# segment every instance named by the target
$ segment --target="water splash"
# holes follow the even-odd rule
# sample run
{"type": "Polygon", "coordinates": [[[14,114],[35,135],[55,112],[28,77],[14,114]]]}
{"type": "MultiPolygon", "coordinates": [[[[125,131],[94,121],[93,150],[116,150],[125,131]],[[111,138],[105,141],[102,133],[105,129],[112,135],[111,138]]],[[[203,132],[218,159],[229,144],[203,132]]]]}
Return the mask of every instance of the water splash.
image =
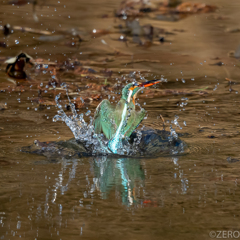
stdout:
{"type": "Polygon", "coordinates": [[[178,139],[178,135],[175,130],[172,126],[172,125],[173,124],[177,127],[179,127],[179,129],[183,129],[182,128],[179,124],[178,122],[179,116],[175,115],[174,121],[173,119],[171,122],[172,124],[170,125],[169,129],[170,127],[170,135],[169,140],[171,141],[176,140],[178,139]]]}
{"type": "Polygon", "coordinates": [[[65,122],[72,132],[76,140],[84,143],[86,147],[92,148],[91,149],[93,153],[101,151],[103,153],[107,152],[106,149],[107,149],[107,145],[103,139],[94,132],[93,119],[94,118],[90,117],[90,121],[88,124],[84,119],[84,115],[83,113],[79,114],[77,112],[74,103],[72,103],[70,98],[69,97],[67,93],[67,95],[70,107],[72,113],[73,114],[68,116],[64,111],[61,104],[59,103],[60,95],[60,94],[55,97],[56,104],[59,109],[58,111],[58,115],[55,115],[53,119],[54,122],[58,121],[62,121],[65,122]]]}
{"type": "MultiPolygon", "coordinates": [[[[94,154],[110,154],[112,153],[122,155],[132,155],[138,152],[138,145],[141,140],[141,135],[140,131],[137,131],[137,138],[135,138],[133,144],[130,144],[126,138],[122,135],[119,142],[117,147],[114,152],[110,150],[109,144],[115,144],[114,139],[107,141],[103,134],[96,134],[94,131],[94,121],[93,117],[89,116],[91,112],[90,113],[89,109],[85,115],[89,117],[90,120],[88,124],[84,119],[84,113],[78,114],[74,104],[71,100],[68,94],[67,88],[65,84],[62,84],[62,88],[66,90],[66,94],[68,99],[70,108],[72,113],[71,115],[67,115],[64,111],[62,106],[59,101],[61,94],[57,95],[55,98],[56,104],[59,109],[58,114],[54,116],[53,120],[54,122],[61,121],[65,122],[72,132],[76,140],[84,144],[85,147],[94,154]]],[[[129,117],[129,114],[123,122],[123,126],[125,126],[129,117]]]]}
{"type": "MultiPolygon", "coordinates": [[[[58,113],[53,119],[54,122],[59,121],[65,122],[72,132],[75,138],[80,145],[82,145],[85,150],[92,155],[104,155],[115,154],[127,156],[150,154],[157,154],[167,152],[173,155],[184,152],[185,145],[178,137],[178,135],[172,125],[174,125],[182,129],[178,122],[178,115],[171,123],[170,127],[170,132],[157,130],[147,130],[143,128],[139,130],[135,130],[134,135],[129,138],[124,136],[122,130],[119,131],[117,142],[114,142],[115,138],[109,140],[102,134],[96,134],[94,130],[94,118],[90,114],[90,109],[85,113],[78,114],[74,104],[69,97],[67,87],[63,83],[62,88],[66,90],[66,93],[69,103],[71,114],[67,115],[64,111],[60,101],[60,94],[56,96],[55,100],[58,108],[59,108],[58,113]],[[89,121],[85,121],[84,117],[88,117],[89,121]]],[[[128,122],[128,120],[131,115],[131,109],[127,109],[126,116],[124,116],[121,129],[124,129],[128,122]]]]}

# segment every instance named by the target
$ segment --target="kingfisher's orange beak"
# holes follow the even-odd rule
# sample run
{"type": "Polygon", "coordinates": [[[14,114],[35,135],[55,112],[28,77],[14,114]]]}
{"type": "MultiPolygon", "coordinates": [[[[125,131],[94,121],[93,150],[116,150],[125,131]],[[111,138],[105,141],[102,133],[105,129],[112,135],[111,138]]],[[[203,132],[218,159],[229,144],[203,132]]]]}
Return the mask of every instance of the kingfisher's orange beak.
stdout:
{"type": "Polygon", "coordinates": [[[155,80],[153,80],[139,84],[138,87],[145,87],[143,88],[148,87],[154,85],[162,81],[159,79],[155,80]]]}
{"type": "Polygon", "coordinates": [[[136,88],[139,88],[139,90],[132,96],[132,101],[135,106],[135,102],[136,96],[138,92],[139,91],[140,91],[141,88],[144,88],[149,87],[158,83],[162,81],[159,79],[156,80],[153,80],[142,83],[136,83],[130,88],[128,89],[131,91],[132,91],[136,88]]]}

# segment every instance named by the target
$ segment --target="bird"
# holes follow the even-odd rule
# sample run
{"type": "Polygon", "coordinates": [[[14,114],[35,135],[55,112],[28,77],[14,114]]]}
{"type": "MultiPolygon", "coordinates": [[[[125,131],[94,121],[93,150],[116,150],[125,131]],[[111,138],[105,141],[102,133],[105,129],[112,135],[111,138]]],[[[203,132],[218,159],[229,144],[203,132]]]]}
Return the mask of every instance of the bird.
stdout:
{"type": "Polygon", "coordinates": [[[32,65],[34,64],[30,61],[34,59],[26,53],[20,53],[18,56],[11,58],[4,62],[8,64],[6,68],[6,73],[11,77],[17,79],[27,79],[27,76],[24,70],[25,64],[26,63],[28,63],[32,65]]]}
{"type": "Polygon", "coordinates": [[[122,90],[122,95],[120,100],[115,107],[106,99],[101,102],[96,109],[94,116],[94,131],[97,135],[103,133],[108,141],[108,152],[112,153],[116,153],[121,146],[122,140],[131,136],[132,132],[137,128],[144,118],[146,113],[145,109],[141,108],[139,112],[135,110],[135,100],[138,92],[144,88],[154,85],[162,81],[158,79],[157,80],[153,80],[142,83],[135,83],[135,82],[127,84],[122,90]]]}

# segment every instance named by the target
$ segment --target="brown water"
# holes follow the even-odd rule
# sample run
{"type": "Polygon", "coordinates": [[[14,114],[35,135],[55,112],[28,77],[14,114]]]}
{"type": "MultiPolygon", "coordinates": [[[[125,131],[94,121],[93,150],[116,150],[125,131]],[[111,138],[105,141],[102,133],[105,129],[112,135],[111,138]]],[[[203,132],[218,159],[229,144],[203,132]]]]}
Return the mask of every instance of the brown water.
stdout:
{"type": "MultiPolygon", "coordinates": [[[[240,19],[240,0],[210,0],[206,3],[219,6],[217,12],[190,16],[177,22],[169,22],[154,20],[151,15],[139,19],[141,25],[149,23],[156,27],[163,28],[176,34],[172,35],[162,35],[169,41],[146,48],[130,41],[127,46],[124,42],[114,41],[122,34],[114,33],[94,38],[89,37],[93,29],[107,29],[113,32],[118,31],[113,27],[124,22],[112,17],[113,10],[118,8],[121,1],[78,1],[52,0],[35,9],[40,22],[34,22],[32,15],[32,5],[16,6],[6,5],[7,1],[0,0],[0,26],[9,23],[13,26],[20,26],[43,30],[56,31],[55,35],[64,35],[67,39],[51,42],[40,42],[37,34],[16,31],[6,38],[0,34],[0,41],[7,41],[8,48],[0,48],[0,60],[23,51],[35,58],[63,61],[68,57],[101,62],[107,58],[111,60],[104,65],[89,65],[99,71],[106,68],[113,70],[113,78],[108,80],[111,85],[117,82],[117,78],[134,70],[150,71],[141,75],[149,79],[163,75],[169,81],[157,87],[157,94],[140,97],[139,103],[148,111],[148,117],[142,124],[161,129],[163,124],[158,117],[161,113],[165,120],[173,121],[175,115],[179,116],[178,121],[182,129],[176,127],[176,131],[183,134],[182,139],[189,145],[186,154],[142,159],[96,157],[86,158],[52,158],[19,152],[20,147],[32,144],[35,139],[42,141],[55,141],[72,138],[72,133],[65,124],[52,122],[52,118],[58,112],[54,105],[43,109],[30,99],[38,96],[36,84],[31,87],[27,83],[20,90],[8,91],[14,86],[5,73],[5,65],[1,61],[0,88],[9,90],[0,92],[0,103],[7,103],[7,109],[0,112],[0,239],[166,239],[210,239],[209,233],[213,231],[240,231],[239,201],[240,191],[238,186],[240,161],[239,138],[240,101],[238,80],[240,73],[238,60],[227,55],[230,51],[238,48],[240,32],[228,33],[227,28],[238,28],[240,19]],[[65,35],[72,29],[77,29],[84,40],[78,48],[65,45],[70,37],[65,35]],[[226,77],[235,81],[230,90],[226,77]],[[213,65],[219,61],[224,62],[223,66],[213,65]],[[116,49],[125,54],[114,55],[116,49]],[[105,14],[109,14],[107,18],[101,18],[105,14]],[[184,29],[184,32],[174,31],[184,29]],[[103,44],[103,39],[108,45],[103,44]]],[[[65,71],[57,74],[64,81],[84,86],[91,82],[104,82],[105,77],[91,80],[65,71]]],[[[34,81],[45,86],[50,77],[49,73],[38,72],[28,68],[27,72],[34,81]]],[[[102,91],[103,98],[116,94],[102,91]]],[[[88,106],[93,113],[98,101],[88,106]]],[[[47,97],[53,102],[53,95],[47,97]]],[[[82,92],[83,96],[90,89],[82,92]]],[[[85,114],[85,107],[80,110],[85,114]]]]}

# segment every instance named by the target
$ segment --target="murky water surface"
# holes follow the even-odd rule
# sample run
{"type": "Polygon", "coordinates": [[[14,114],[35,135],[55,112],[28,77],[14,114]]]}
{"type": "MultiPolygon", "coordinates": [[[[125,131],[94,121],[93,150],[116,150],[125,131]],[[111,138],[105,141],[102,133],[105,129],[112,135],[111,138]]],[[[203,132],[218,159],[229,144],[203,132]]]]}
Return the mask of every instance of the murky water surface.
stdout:
{"type": "MultiPolygon", "coordinates": [[[[156,28],[162,28],[173,34],[162,34],[166,41],[162,44],[157,41],[149,47],[140,46],[129,37],[129,42],[114,41],[122,35],[116,27],[124,21],[113,17],[114,10],[118,8],[121,1],[92,0],[88,1],[43,1],[42,6],[36,5],[37,23],[33,19],[32,4],[20,6],[7,5],[7,1],[0,0],[0,26],[8,24],[53,32],[59,38],[47,40],[45,35],[41,41],[40,34],[16,31],[7,37],[0,33],[0,41],[7,43],[7,48],[0,47],[0,90],[0,103],[7,103],[7,109],[0,111],[0,239],[124,239],[210,239],[209,232],[214,231],[240,231],[239,220],[239,169],[240,163],[239,136],[240,104],[239,90],[239,60],[230,56],[230,51],[238,49],[240,33],[228,31],[239,28],[240,14],[240,0],[211,0],[206,3],[219,6],[215,13],[193,15],[176,22],[156,20],[151,14],[139,19],[140,25],[150,24],[156,28]],[[55,106],[40,107],[34,99],[38,97],[37,85],[46,85],[51,77],[50,72],[38,71],[28,67],[26,71],[32,79],[30,83],[23,82],[16,86],[5,73],[4,58],[17,55],[21,51],[26,52],[34,58],[42,58],[54,62],[75,59],[99,63],[94,65],[89,62],[89,67],[99,72],[100,78],[91,78],[73,74],[71,70],[57,73],[62,82],[73,83],[83,88],[79,94],[84,96],[95,91],[84,87],[90,83],[104,84],[106,78],[111,87],[116,83],[126,85],[121,76],[151,79],[163,76],[168,80],[153,91],[139,97],[138,101],[148,112],[148,117],[142,124],[162,130],[161,114],[165,120],[167,130],[177,114],[180,128],[172,124],[179,135],[189,145],[185,154],[161,156],[155,158],[83,157],[49,157],[19,152],[21,147],[31,145],[36,139],[40,141],[52,141],[67,140],[74,136],[64,123],[51,121],[58,111],[55,106]],[[74,30],[85,40],[78,47],[70,41],[74,30]],[[91,38],[91,34],[94,29],[105,29],[112,33],[91,38]],[[110,79],[103,71],[109,68],[114,74],[110,79]],[[225,78],[232,79],[231,85],[225,78]],[[141,74],[132,72],[142,70],[141,74]]],[[[107,91],[103,90],[99,91],[103,98],[118,98],[120,90],[107,91]]],[[[94,101],[79,110],[85,114],[89,109],[93,113],[99,101],[94,101]]],[[[47,93],[49,101],[54,101],[54,93],[47,93]]]]}

